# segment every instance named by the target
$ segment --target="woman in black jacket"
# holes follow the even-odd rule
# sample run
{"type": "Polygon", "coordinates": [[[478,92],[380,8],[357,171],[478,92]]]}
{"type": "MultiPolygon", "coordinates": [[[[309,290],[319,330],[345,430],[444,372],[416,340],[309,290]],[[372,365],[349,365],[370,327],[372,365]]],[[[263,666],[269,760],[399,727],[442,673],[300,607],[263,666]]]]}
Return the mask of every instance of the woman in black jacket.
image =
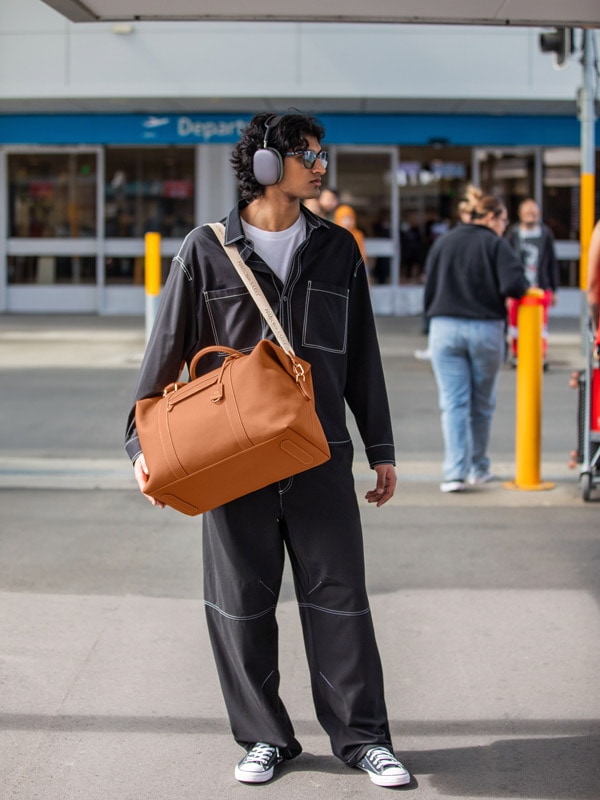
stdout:
{"type": "Polygon", "coordinates": [[[443,468],[444,481],[439,485],[442,492],[462,491],[468,482],[473,485],[485,483],[492,479],[487,451],[496,398],[497,381],[504,354],[504,334],[507,297],[519,298],[526,293],[528,285],[523,266],[517,254],[502,237],[508,220],[505,205],[495,196],[470,187],[467,193],[471,222],[459,225],[436,241],[429,252],[426,263],[425,314],[430,320],[429,344],[432,365],[438,388],[445,453],[443,468]]]}

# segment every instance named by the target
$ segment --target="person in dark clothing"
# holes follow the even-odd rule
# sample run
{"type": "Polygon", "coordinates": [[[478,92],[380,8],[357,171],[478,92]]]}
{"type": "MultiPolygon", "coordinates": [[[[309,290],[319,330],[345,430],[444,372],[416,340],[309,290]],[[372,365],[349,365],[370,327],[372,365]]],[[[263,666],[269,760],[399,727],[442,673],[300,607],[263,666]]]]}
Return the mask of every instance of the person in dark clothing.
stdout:
{"type": "Polygon", "coordinates": [[[440,485],[441,492],[463,491],[467,482],[473,485],[486,483],[493,478],[487,451],[496,399],[497,380],[504,354],[505,301],[507,297],[519,298],[527,292],[528,284],[520,258],[502,236],[507,223],[507,210],[498,198],[470,186],[468,198],[472,222],[458,225],[434,243],[427,256],[424,300],[425,312],[430,320],[429,344],[432,365],[438,388],[444,446],[443,481],[440,485]]]}
{"type": "MultiPolygon", "coordinates": [[[[554,237],[550,228],[540,222],[540,208],[533,199],[527,198],[518,207],[519,223],[511,227],[505,236],[520,256],[525,267],[525,272],[530,286],[544,289],[543,308],[542,350],[545,361],[547,350],[548,324],[549,307],[556,303],[556,295],[559,279],[559,269],[554,249],[554,237]]],[[[518,314],[519,300],[508,299],[508,314],[509,336],[512,354],[512,363],[515,367],[518,353],[518,314]]]]}
{"type": "Polygon", "coordinates": [[[600,220],[598,220],[593,229],[590,241],[588,255],[588,278],[586,292],[586,296],[593,327],[599,331],[600,284],[600,220]]]}
{"type": "MultiPolygon", "coordinates": [[[[225,219],[225,243],[234,243],[255,276],[297,354],[311,363],[317,409],[331,449],[331,461],[203,514],[204,592],[209,632],[233,735],[246,752],[234,770],[237,780],[256,784],[269,780],[280,761],[300,755],[301,747],[279,692],[277,606],[285,555],[289,554],[300,611],[317,717],[329,736],[333,753],[350,767],[362,768],[377,785],[392,786],[408,783],[411,776],[393,754],[384,696],[382,670],[366,593],[361,523],[352,474],[353,445],[346,423],[346,403],[354,415],[377,483],[365,498],[379,508],[394,495],[396,481],[392,427],[365,266],[353,235],[348,231],[310,213],[300,202],[318,197],[328,158],[320,143],[325,133],[316,119],[299,114],[273,115],[261,112],[245,128],[231,158],[243,199],[225,219]]],[[[271,333],[212,230],[205,225],[189,232],[172,264],[140,372],[134,399],[160,393],[164,385],[177,379],[181,365],[206,345],[222,345],[246,352],[271,333]]],[[[136,432],[133,408],[127,424],[126,445],[140,489],[149,473],[136,432]]]]}

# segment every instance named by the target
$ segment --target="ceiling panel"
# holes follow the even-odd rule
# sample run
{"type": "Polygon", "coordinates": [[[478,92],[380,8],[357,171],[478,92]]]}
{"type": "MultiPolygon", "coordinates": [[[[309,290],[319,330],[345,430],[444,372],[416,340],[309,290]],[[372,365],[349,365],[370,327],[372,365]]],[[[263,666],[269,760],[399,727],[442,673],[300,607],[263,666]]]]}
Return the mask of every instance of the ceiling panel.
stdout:
{"type": "Polygon", "coordinates": [[[70,0],[42,0],[73,22],[140,20],[216,20],[243,21],[254,20],[330,22],[378,22],[533,26],[600,27],[600,0],[479,0],[368,0],[303,0],[302,4],[286,3],[279,0],[178,0],[70,0]]]}

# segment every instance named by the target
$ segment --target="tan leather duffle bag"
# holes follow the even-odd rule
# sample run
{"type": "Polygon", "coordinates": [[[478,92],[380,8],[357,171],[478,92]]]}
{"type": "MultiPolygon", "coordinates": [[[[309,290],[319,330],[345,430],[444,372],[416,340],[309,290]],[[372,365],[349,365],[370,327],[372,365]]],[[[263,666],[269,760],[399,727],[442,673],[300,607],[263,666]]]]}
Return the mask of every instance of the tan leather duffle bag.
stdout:
{"type": "Polygon", "coordinates": [[[185,514],[196,515],[260,488],[323,463],[331,457],[327,441],[316,413],[310,364],[286,352],[274,342],[264,339],[248,354],[220,346],[207,347],[197,353],[190,365],[190,382],[167,385],[162,395],[136,401],[136,426],[149,474],[144,492],[185,514]],[[213,352],[226,353],[222,366],[195,378],[197,364],[204,355],[213,352]]]}

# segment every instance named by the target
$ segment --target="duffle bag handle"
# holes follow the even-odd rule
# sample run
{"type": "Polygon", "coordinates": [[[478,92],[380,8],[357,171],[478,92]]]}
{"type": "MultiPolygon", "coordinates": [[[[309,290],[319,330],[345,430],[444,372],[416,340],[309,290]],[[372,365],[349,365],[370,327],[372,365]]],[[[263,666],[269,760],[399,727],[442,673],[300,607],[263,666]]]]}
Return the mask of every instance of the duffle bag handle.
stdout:
{"type": "Polygon", "coordinates": [[[218,345],[212,345],[204,348],[197,352],[191,360],[189,369],[190,377],[192,380],[196,378],[196,368],[198,363],[202,357],[210,353],[217,353],[226,354],[227,357],[238,357],[244,355],[239,351],[226,346],[218,345]]]}

